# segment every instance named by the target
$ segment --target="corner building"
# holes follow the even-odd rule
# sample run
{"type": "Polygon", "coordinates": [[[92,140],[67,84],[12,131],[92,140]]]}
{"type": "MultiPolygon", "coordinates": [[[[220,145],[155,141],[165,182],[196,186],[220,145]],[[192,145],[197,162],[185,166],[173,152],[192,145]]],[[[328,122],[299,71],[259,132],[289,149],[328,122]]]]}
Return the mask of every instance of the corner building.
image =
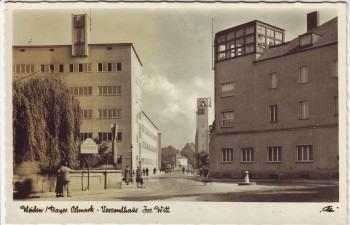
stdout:
{"type": "Polygon", "coordinates": [[[72,20],[73,37],[72,45],[29,46],[13,46],[13,78],[18,79],[38,75],[56,76],[62,79],[71,92],[80,102],[82,124],[80,130],[81,142],[88,138],[97,138],[108,143],[110,150],[112,139],[111,124],[119,124],[116,136],[117,146],[117,168],[121,169],[128,165],[135,170],[141,161],[151,167],[157,167],[158,159],[158,144],[158,129],[142,110],[142,84],[141,80],[142,64],[132,43],[118,44],[114,43],[108,44],[88,44],[89,29],[87,29],[86,15],[73,15],[72,20]]]}
{"type": "Polygon", "coordinates": [[[319,26],[318,21],[318,13],[314,12],[307,15],[308,31],[288,42],[284,42],[284,30],[258,21],[255,21],[215,33],[215,119],[210,138],[210,175],[216,177],[228,177],[241,178],[244,171],[249,171],[251,178],[271,178],[275,179],[294,178],[338,178],[338,56],[337,17],[319,26]]]}

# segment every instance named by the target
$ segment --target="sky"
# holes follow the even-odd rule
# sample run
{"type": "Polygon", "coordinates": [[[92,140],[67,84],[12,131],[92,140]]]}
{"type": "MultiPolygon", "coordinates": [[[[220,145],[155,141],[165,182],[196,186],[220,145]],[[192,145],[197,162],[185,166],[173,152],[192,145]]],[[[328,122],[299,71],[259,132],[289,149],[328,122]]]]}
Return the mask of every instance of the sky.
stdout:
{"type": "MultiPolygon", "coordinates": [[[[181,5],[176,4],[164,7],[160,4],[155,7],[135,6],[130,7],[116,4],[107,6],[91,7],[85,5],[81,8],[49,9],[18,9],[13,12],[12,29],[12,45],[27,45],[30,39],[32,45],[71,44],[71,14],[87,13],[91,19],[90,43],[133,43],[143,65],[143,87],[142,106],[143,110],[154,123],[162,134],[162,146],[171,145],[181,150],[187,142],[194,142],[196,129],[196,99],[200,97],[210,97],[214,106],[214,72],[212,68],[212,18],[213,20],[213,33],[254,20],[259,20],[285,30],[285,40],[288,41],[306,32],[306,14],[316,10],[320,12],[320,25],[337,16],[336,4],[329,5],[319,4],[242,4],[212,4],[208,7],[186,3],[181,5]]],[[[215,108],[211,108],[213,113],[215,108]]]]}

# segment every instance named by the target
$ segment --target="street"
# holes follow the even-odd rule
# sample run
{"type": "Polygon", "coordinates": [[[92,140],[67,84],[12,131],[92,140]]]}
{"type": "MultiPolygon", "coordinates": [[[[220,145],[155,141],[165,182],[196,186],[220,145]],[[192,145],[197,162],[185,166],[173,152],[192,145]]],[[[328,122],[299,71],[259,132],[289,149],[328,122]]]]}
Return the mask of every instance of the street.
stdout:
{"type": "Polygon", "coordinates": [[[144,176],[144,188],[137,188],[135,183],[127,185],[123,182],[122,189],[114,189],[72,192],[73,197],[67,198],[56,198],[54,193],[41,193],[33,194],[31,198],[25,200],[44,201],[50,200],[59,201],[150,201],[154,200],[159,201],[204,201],[227,202],[335,202],[339,201],[339,186],[338,181],[322,180],[321,181],[311,180],[275,181],[257,180],[253,180],[257,185],[237,185],[243,180],[212,180],[206,184],[201,181],[201,177],[186,173],[184,175],[181,170],[176,170],[171,173],[157,173],[156,175],[144,176]]]}

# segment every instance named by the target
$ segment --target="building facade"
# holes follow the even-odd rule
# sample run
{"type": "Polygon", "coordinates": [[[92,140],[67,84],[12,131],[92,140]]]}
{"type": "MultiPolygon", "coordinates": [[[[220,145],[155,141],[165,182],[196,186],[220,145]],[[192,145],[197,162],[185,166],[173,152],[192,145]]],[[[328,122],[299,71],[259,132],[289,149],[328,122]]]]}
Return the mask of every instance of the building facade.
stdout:
{"type": "Polygon", "coordinates": [[[117,168],[121,169],[128,165],[135,169],[140,162],[157,165],[158,161],[158,141],[158,129],[142,110],[142,84],[141,80],[142,64],[132,44],[88,44],[87,15],[73,15],[72,20],[72,45],[29,46],[13,46],[13,78],[18,79],[38,75],[45,75],[56,76],[62,79],[72,94],[79,100],[81,108],[81,118],[83,122],[80,129],[82,142],[87,138],[98,138],[102,141],[108,143],[111,149],[112,134],[111,125],[117,124],[116,138],[117,144],[117,168]]]}
{"type": "Polygon", "coordinates": [[[308,31],[289,42],[284,42],[284,30],[258,21],[254,21],[223,31],[218,32],[215,37],[215,123],[211,130],[210,145],[210,172],[212,176],[241,178],[244,171],[248,171],[253,178],[338,178],[338,54],[337,17],[319,26],[318,21],[318,12],[307,15],[308,25],[308,31]]]}
{"type": "Polygon", "coordinates": [[[209,115],[211,107],[211,99],[209,98],[198,98],[197,101],[196,122],[196,126],[195,147],[195,152],[209,152],[209,115]]]}

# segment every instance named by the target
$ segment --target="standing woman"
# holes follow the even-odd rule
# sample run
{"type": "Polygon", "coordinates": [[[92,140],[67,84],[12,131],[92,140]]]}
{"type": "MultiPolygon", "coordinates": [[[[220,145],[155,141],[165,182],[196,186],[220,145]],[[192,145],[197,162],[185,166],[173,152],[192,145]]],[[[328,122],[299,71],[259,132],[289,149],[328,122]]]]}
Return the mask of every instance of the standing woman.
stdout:
{"type": "Polygon", "coordinates": [[[61,170],[61,165],[59,165],[57,172],[56,186],[55,190],[56,194],[56,197],[63,197],[63,184],[61,170]]]}
{"type": "Polygon", "coordinates": [[[125,182],[128,186],[129,184],[131,175],[131,171],[128,165],[126,165],[124,177],[125,177],[125,182]]]}

